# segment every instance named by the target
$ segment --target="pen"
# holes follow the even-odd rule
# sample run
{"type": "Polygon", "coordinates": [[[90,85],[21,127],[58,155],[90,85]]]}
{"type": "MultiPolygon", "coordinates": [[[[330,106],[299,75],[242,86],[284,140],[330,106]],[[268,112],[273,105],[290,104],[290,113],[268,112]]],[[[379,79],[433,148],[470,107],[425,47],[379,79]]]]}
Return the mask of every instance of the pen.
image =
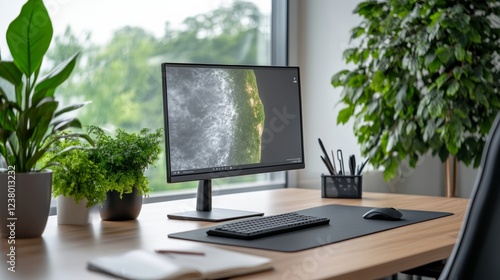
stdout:
{"type": "Polygon", "coordinates": [[[335,175],[334,169],[333,171],[330,167],[332,167],[327,163],[326,159],[322,156],[320,156],[323,162],[326,166],[330,174],[331,175],[335,175]]]}
{"type": "Polygon", "coordinates": [[[319,137],[318,140],[321,149],[324,155],[324,157],[325,161],[324,161],[328,168],[331,173],[332,171],[334,172],[330,175],[334,175],[335,174],[335,170],[333,166],[326,150],[323,144],[323,143],[319,137]]]}
{"type": "Polygon", "coordinates": [[[339,162],[339,173],[342,175],[346,175],[345,172],[343,156],[343,154],[342,150],[338,149],[337,152],[337,158],[339,162]]]}
{"type": "Polygon", "coordinates": [[[357,175],[356,174],[356,162],[355,155],[350,155],[349,160],[349,164],[350,174],[353,176],[357,175]]]}
{"type": "Polygon", "coordinates": [[[333,164],[333,169],[335,174],[337,173],[336,171],[336,167],[335,158],[333,150],[331,150],[332,159],[331,160],[333,164]]]}
{"type": "Polygon", "coordinates": [[[173,254],[177,254],[194,255],[198,255],[202,256],[206,254],[203,252],[188,251],[172,250],[158,249],[154,251],[157,253],[164,254],[172,253],[173,254]]]}
{"type": "Polygon", "coordinates": [[[367,158],[362,164],[359,168],[358,171],[358,175],[360,175],[365,166],[369,160],[369,158],[367,158]]]}

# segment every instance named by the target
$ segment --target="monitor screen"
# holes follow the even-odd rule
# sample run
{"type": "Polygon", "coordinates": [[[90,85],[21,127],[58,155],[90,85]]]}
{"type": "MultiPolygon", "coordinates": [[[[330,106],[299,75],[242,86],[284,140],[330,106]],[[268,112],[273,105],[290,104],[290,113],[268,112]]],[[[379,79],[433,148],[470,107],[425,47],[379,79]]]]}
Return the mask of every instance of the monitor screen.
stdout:
{"type": "Polygon", "coordinates": [[[167,182],[179,182],[195,180],[208,180],[216,178],[279,171],[304,168],[304,162],[299,67],[221,65],[162,63],[162,70],[165,122],[167,166],[167,182]]]}

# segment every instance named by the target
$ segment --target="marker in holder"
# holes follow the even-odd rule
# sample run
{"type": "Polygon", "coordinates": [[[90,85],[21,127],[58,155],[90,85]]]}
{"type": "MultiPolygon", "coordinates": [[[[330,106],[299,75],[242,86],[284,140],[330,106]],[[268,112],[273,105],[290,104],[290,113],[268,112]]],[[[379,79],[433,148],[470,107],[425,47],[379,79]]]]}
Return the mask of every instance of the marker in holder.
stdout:
{"type": "Polygon", "coordinates": [[[321,193],[323,198],[361,198],[362,194],[362,176],[360,175],[351,176],[347,175],[327,175],[321,174],[321,193]]]}

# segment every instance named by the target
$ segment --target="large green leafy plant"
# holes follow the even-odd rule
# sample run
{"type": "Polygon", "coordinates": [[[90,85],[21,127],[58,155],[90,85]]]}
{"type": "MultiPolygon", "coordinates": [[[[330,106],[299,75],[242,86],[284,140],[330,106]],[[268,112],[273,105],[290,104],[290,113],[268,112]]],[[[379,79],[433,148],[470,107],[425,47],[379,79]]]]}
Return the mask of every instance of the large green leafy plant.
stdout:
{"type": "Polygon", "coordinates": [[[73,105],[59,109],[59,102],[55,100],[54,94],[57,87],[63,83],[70,75],[75,65],[78,54],[73,55],[56,67],[47,75],[40,77],[42,61],[52,39],[53,30],[50,18],[42,0],[29,0],[23,7],[18,17],[14,19],[7,29],[6,38],[13,61],[0,61],[0,76],[12,85],[14,90],[10,95],[6,89],[0,86],[0,163],[15,167],[16,171],[20,173],[40,170],[45,168],[36,164],[58,139],[80,137],[90,140],[85,134],[78,133],[68,134],[62,134],[56,137],[50,137],[70,127],[77,128],[81,127],[80,121],[76,118],[64,118],[65,113],[81,108],[82,104],[73,105]]]}
{"type": "Polygon", "coordinates": [[[340,102],[344,105],[337,117],[337,122],[344,124],[353,118],[355,134],[361,146],[361,153],[370,158],[371,165],[384,167],[384,179],[389,180],[397,175],[399,163],[406,161],[414,168],[419,158],[430,151],[444,161],[451,155],[468,165],[478,166],[486,137],[492,122],[500,107],[499,69],[500,33],[498,18],[500,7],[496,1],[488,0],[453,1],[437,0],[420,1],[414,0],[389,0],[383,1],[367,0],[361,2],[353,12],[363,18],[360,24],[352,30],[351,39],[356,46],[344,51],[344,60],[354,66],[349,70],[342,70],[332,77],[332,86],[343,88],[340,102]]]}

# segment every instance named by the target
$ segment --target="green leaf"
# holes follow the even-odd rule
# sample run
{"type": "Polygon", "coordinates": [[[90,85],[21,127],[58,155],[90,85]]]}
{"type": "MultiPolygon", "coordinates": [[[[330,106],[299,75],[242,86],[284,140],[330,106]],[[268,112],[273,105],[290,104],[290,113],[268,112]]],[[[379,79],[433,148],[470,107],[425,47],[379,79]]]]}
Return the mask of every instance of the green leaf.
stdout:
{"type": "Polygon", "coordinates": [[[376,71],[373,77],[373,79],[371,83],[371,87],[376,91],[381,92],[383,88],[383,84],[385,79],[385,76],[383,72],[379,70],[380,71],[376,71]]]}
{"type": "Polygon", "coordinates": [[[63,114],[68,112],[73,111],[82,107],[91,102],[84,102],[86,103],[81,103],[72,105],[65,107],[64,108],[60,110],[55,112],[54,117],[57,117],[63,114]]]}
{"type": "Polygon", "coordinates": [[[407,98],[408,93],[407,95],[408,84],[405,83],[400,87],[396,96],[396,101],[395,108],[400,111],[402,111],[404,108],[405,102],[407,98]]]}
{"type": "Polygon", "coordinates": [[[16,118],[14,108],[17,108],[17,104],[13,102],[7,101],[3,102],[3,100],[0,104],[0,142],[2,142],[9,138],[9,137],[12,133],[16,131],[16,118]]]}
{"type": "Polygon", "coordinates": [[[453,80],[448,87],[446,93],[449,96],[455,96],[458,91],[460,87],[460,84],[456,81],[458,80],[453,80]]]}
{"type": "Polygon", "coordinates": [[[30,141],[36,146],[39,146],[43,138],[46,134],[48,130],[49,125],[53,118],[53,115],[58,106],[58,102],[49,98],[47,98],[42,101],[36,107],[32,107],[26,111],[26,116],[29,120],[29,125],[30,131],[33,131],[33,137],[30,141]]]}
{"type": "Polygon", "coordinates": [[[463,62],[465,59],[466,52],[465,51],[460,44],[455,47],[455,56],[458,61],[463,62]]]}
{"type": "Polygon", "coordinates": [[[35,87],[35,92],[32,99],[32,104],[37,104],[41,100],[46,97],[52,97],[56,88],[64,82],[70,75],[74,68],[78,54],[78,53],[67,59],[52,70],[46,77],[42,78],[41,82],[35,87]]]}
{"type": "Polygon", "coordinates": [[[455,67],[454,69],[453,67],[453,73],[454,77],[456,80],[460,80],[461,77],[463,73],[463,69],[459,67],[455,67]]]}
{"type": "Polygon", "coordinates": [[[353,106],[349,106],[339,111],[337,118],[337,124],[343,124],[347,123],[351,116],[353,116],[354,112],[354,108],[353,106]]]}
{"type": "Polygon", "coordinates": [[[471,95],[473,94],[475,87],[474,81],[473,83],[470,79],[463,79],[463,83],[466,87],[471,95]]]}
{"type": "Polygon", "coordinates": [[[431,25],[431,27],[435,25],[441,17],[441,16],[443,12],[442,11],[438,11],[436,12],[430,16],[431,21],[429,25],[430,27],[431,25]]]}
{"type": "Polygon", "coordinates": [[[16,65],[12,62],[4,61],[0,61],[0,76],[11,83],[15,86],[20,86],[22,83],[22,73],[16,65]]]}
{"type": "Polygon", "coordinates": [[[398,168],[398,163],[396,159],[390,158],[386,164],[385,169],[383,173],[384,179],[385,181],[389,181],[396,176],[396,172],[398,168]]]}
{"type": "Polygon", "coordinates": [[[29,77],[40,68],[44,55],[48,49],[52,38],[53,32],[52,24],[50,18],[42,0],[29,0],[22,8],[20,14],[12,21],[7,30],[6,37],[10,51],[15,63],[24,74],[29,77]]]}
{"type": "Polygon", "coordinates": [[[434,73],[438,71],[441,68],[442,64],[440,60],[439,59],[435,59],[435,60],[431,62],[428,66],[429,67],[429,71],[430,73],[434,73]]]}
{"type": "Polygon", "coordinates": [[[471,28],[469,34],[469,38],[471,42],[477,43],[481,43],[481,36],[477,30],[471,28]]]}
{"type": "Polygon", "coordinates": [[[434,135],[436,131],[436,125],[434,121],[435,120],[429,119],[427,122],[427,123],[424,130],[423,139],[425,142],[429,141],[434,135]]]}
{"type": "Polygon", "coordinates": [[[434,90],[429,93],[434,97],[431,98],[427,108],[429,113],[431,117],[440,119],[439,118],[442,116],[443,110],[446,104],[445,100],[443,98],[443,91],[434,90]]]}
{"type": "Polygon", "coordinates": [[[342,70],[332,76],[331,81],[332,86],[335,87],[342,86],[344,82],[344,80],[347,74],[351,72],[348,70],[342,70]]]}
{"type": "Polygon", "coordinates": [[[351,37],[353,39],[357,38],[364,34],[365,31],[363,27],[356,27],[352,29],[351,34],[352,34],[351,37]]]}
{"type": "Polygon", "coordinates": [[[434,53],[430,53],[425,56],[425,66],[429,66],[436,58],[436,54],[434,53]]]}
{"type": "Polygon", "coordinates": [[[442,87],[441,86],[449,79],[449,77],[447,73],[444,73],[440,75],[436,80],[436,84],[438,89],[442,87]]]}
{"type": "Polygon", "coordinates": [[[343,53],[343,58],[345,59],[346,63],[348,63],[352,61],[356,64],[359,57],[358,56],[358,49],[356,48],[348,48],[350,49],[346,49],[343,53]]]}
{"type": "Polygon", "coordinates": [[[76,118],[72,118],[70,119],[62,120],[55,122],[52,124],[53,126],[52,132],[54,133],[59,132],[71,127],[76,128],[81,128],[82,126],[80,121],[76,118]]]}
{"type": "Polygon", "coordinates": [[[363,62],[367,61],[370,55],[370,50],[368,49],[364,49],[361,54],[360,61],[363,62]]]}
{"type": "Polygon", "coordinates": [[[377,2],[373,2],[370,1],[366,2],[362,2],[354,9],[353,13],[361,15],[366,15],[364,16],[372,15],[375,9],[376,10],[377,9],[379,4],[377,2]]]}
{"type": "Polygon", "coordinates": [[[485,93],[484,87],[482,85],[478,85],[475,89],[473,96],[471,96],[471,98],[476,100],[486,108],[488,109],[490,105],[485,93]]]}
{"type": "Polygon", "coordinates": [[[439,47],[436,51],[436,54],[440,61],[444,64],[448,63],[452,56],[452,52],[451,48],[446,46],[441,46],[443,47],[439,47]]]}
{"type": "Polygon", "coordinates": [[[357,75],[352,75],[348,78],[347,85],[351,88],[358,88],[362,86],[365,82],[366,78],[366,76],[361,74],[355,74],[357,75]]]}
{"type": "Polygon", "coordinates": [[[407,135],[411,135],[416,131],[417,125],[416,126],[415,122],[411,121],[406,124],[406,133],[407,135]]]}

